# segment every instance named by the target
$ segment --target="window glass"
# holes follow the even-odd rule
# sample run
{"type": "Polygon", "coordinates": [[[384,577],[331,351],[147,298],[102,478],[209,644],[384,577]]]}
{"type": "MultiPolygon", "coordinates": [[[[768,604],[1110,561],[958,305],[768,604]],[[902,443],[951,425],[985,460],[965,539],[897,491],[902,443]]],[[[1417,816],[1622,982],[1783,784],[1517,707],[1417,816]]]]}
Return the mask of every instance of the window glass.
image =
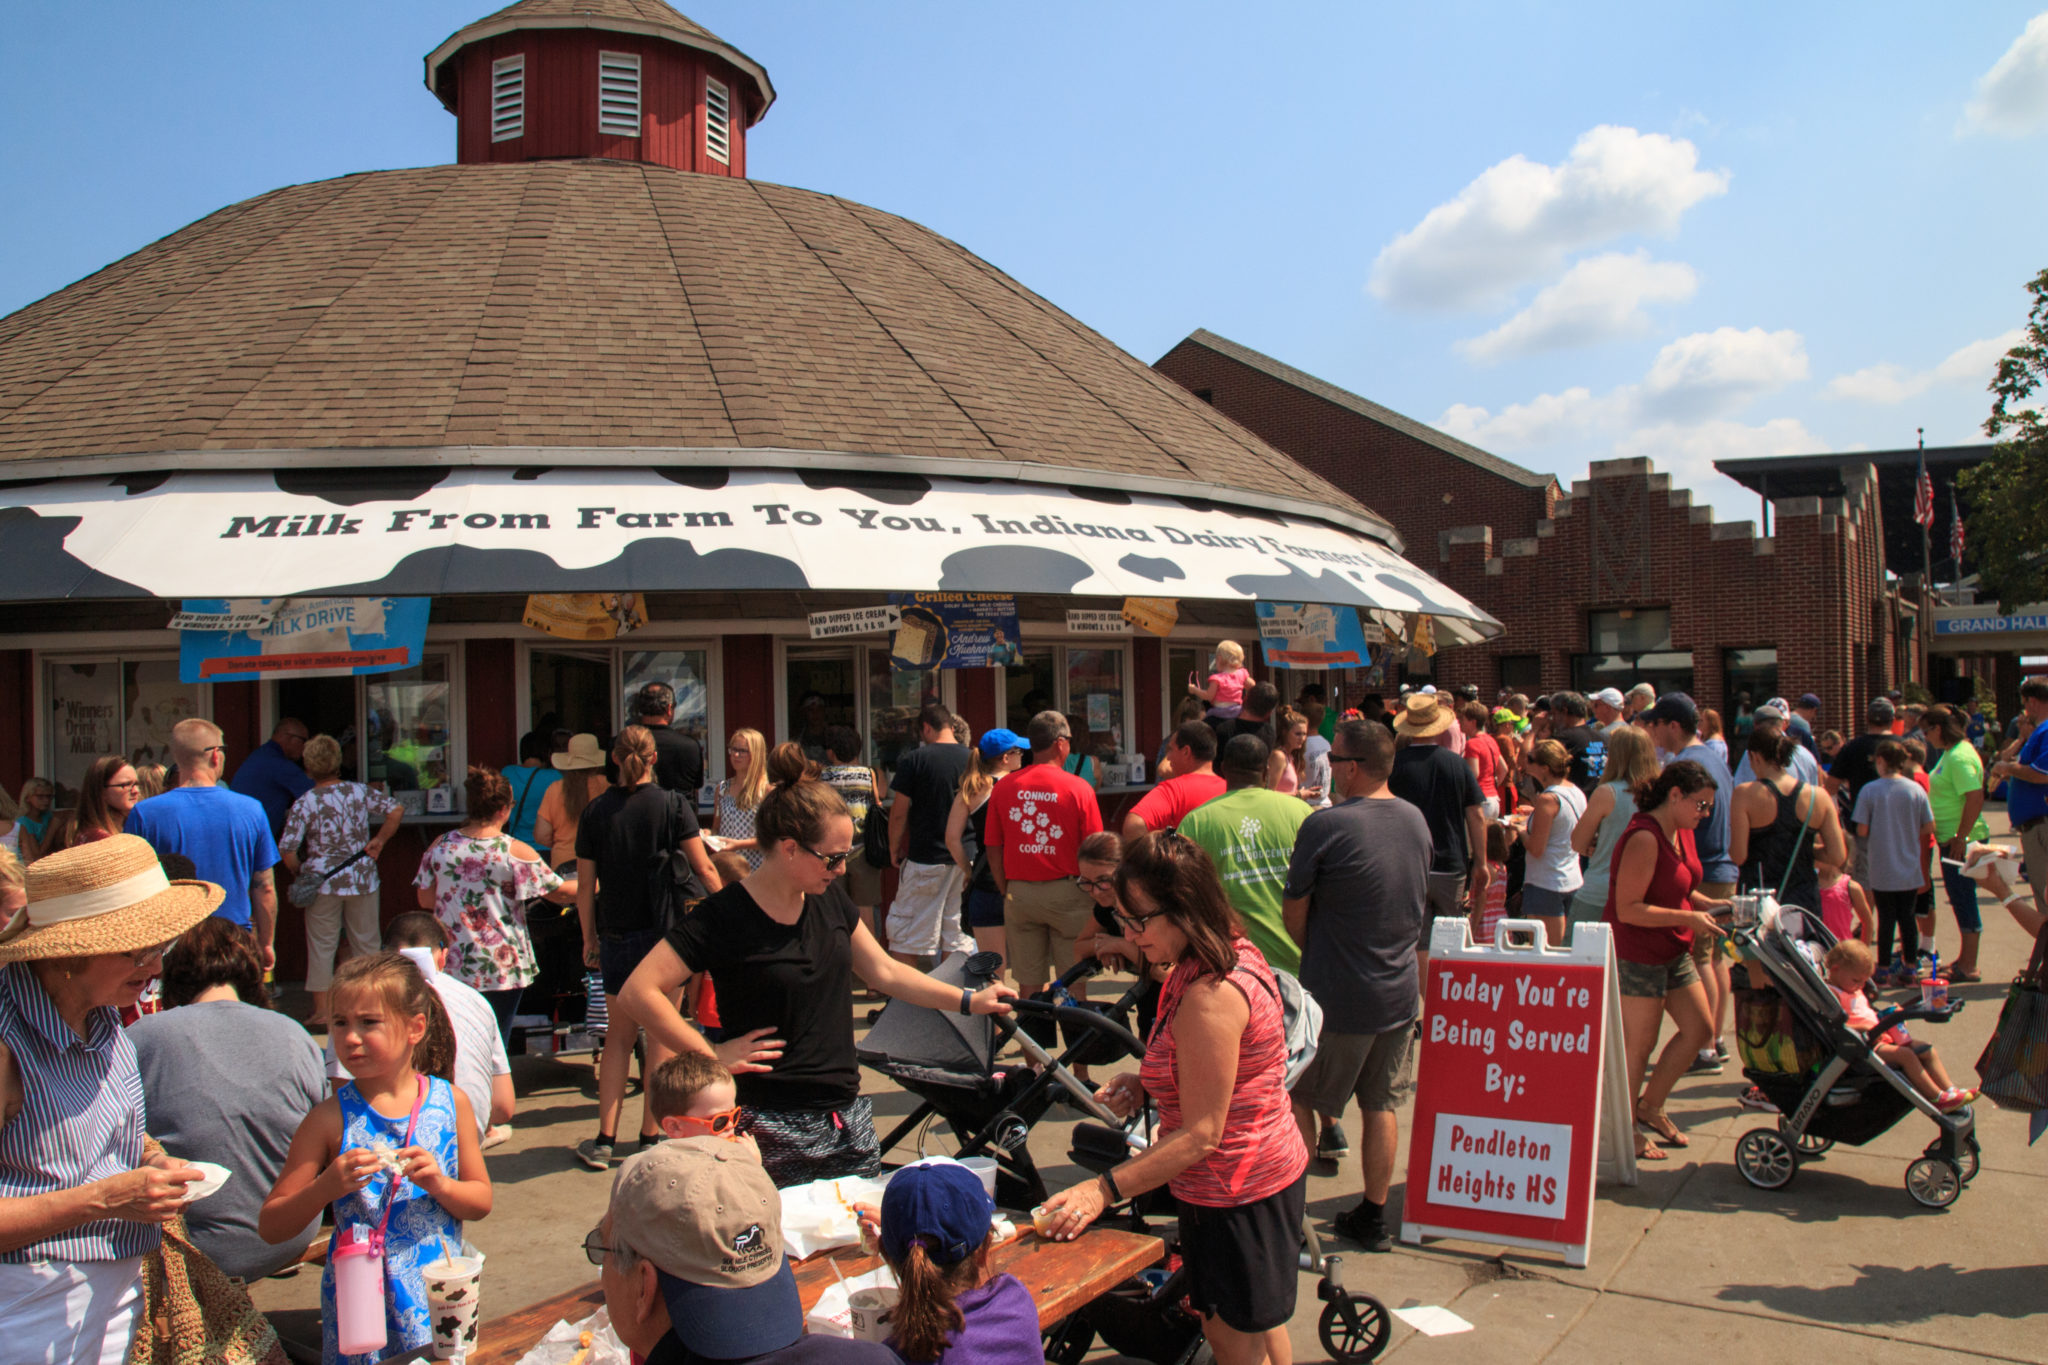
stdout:
{"type": "Polygon", "coordinates": [[[714,762],[708,728],[709,692],[708,650],[701,648],[623,652],[622,702],[620,714],[628,724],[632,718],[632,698],[648,681],[666,682],[675,692],[675,714],[669,727],[698,741],[709,765],[714,762]]]}
{"type": "MultiPolygon", "coordinates": [[[[593,734],[606,749],[613,737],[613,659],[610,649],[569,650],[537,648],[530,651],[528,672],[530,712],[526,729],[538,731],[552,743],[555,731],[593,734]]],[[[507,756],[507,763],[516,762],[516,756],[507,756]]]]}
{"type": "Polygon", "coordinates": [[[1499,660],[1500,681],[1502,688],[1533,698],[1541,693],[1541,657],[1535,654],[1502,655],[1499,660]]]}
{"type": "Polygon", "coordinates": [[[1021,736],[1025,736],[1030,718],[1042,710],[1057,709],[1059,702],[1057,666],[1055,651],[1051,648],[1025,649],[1021,663],[1007,666],[1004,671],[1004,724],[1021,736]]]}
{"type": "MultiPolygon", "coordinates": [[[[859,729],[856,653],[854,649],[836,649],[816,652],[792,650],[786,659],[785,690],[788,710],[786,735],[802,745],[809,758],[821,765],[830,761],[824,738],[831,727],[843,725],[859,729]]],[[[775,737],[766,736],[772,747],[775,737]]]]}
{"type": "Polygon", "coordinates": [[[1776,648],[1724,649],[1724,725],[1731,734],[1745,734],[1749,727],[1749,718],[1756,708],[1777,694],[1778,681],[1776,648]]]}
{"type": "Polygon", "coordinates": [[[1124,723],[1123,650],[1119,648],[1068,648],[1066,654],[1067,711],[1074,752],[1088,753],[1099,759],[1111,759],[1128,748],[1124,723]]]}
{"type": "Polygon", "coordinates": [[[1589,612],[1589,652],[1596,654],[1635,654],[1644,652],[1669,650],[1671,646],[1669,609],[1636,608],[1627,610],[1589,612]]]}
{"type": "Polygon", "coordinates": [[[180,682],[178,664],[173,660],[128,661],[123,664],[124,732],[123,751],[132,763],[160,763],[171,767],[171,731],[180,721],[203,714],[200,701],[201,684],[180,682]]]}
{"type": "Polygon", "coordinates": [[[924,705],[941,699],[939,670],[935,669],[917,670],[893,670],[888,649],[873,648],[866,651],[868,671],[868,714],[871,733],[866,737],[870,764],[892,773],[902,755],[920,744],[917,716],[924,705]]]}
{"type": "Polygon", "coordinates": [[[46,775],[57,785],[56,807],[75,806],[79,783],[94,759],[103,754],[122,750],[121,668],[117,662],[53,663],[46,668],[46,690],[52,763],[46,775]]]}
{"type": "Polygon", "coordinates": [[[417,667],[369,677],[365,681],[367,780],[394,792],[431,789],[450,785],[451,692],[449,681],[450,664],[447,655],[429,655],[417,667]]]}

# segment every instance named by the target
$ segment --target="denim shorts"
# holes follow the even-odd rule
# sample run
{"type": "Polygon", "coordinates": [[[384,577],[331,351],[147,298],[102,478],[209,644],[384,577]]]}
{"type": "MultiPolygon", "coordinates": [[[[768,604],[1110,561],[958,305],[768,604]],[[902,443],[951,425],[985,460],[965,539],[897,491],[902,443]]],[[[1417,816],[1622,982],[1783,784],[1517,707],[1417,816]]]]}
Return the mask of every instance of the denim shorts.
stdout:
{"type": "Polygon", "coordinates": [[[1004,924],[1004,899],[1000,893],[970,887],[966,894],[969,928],[1001,928],[1004,924]]]}
{"type": "Polygon", "coordinates": [[[605,994],[611,996],[620,994],[635,968],[663,937],[660,930],[646,930],[610,937],[601,937],[599,947],[600,969],[605,994]]]}

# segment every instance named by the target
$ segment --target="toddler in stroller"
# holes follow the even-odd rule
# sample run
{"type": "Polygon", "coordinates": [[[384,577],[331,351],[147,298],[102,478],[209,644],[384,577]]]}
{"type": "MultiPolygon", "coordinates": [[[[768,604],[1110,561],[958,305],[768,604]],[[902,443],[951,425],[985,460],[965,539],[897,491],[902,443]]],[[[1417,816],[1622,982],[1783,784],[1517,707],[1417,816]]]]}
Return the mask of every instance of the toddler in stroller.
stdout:
{"type": "Polygon", "coordinates": [[[1875,969],[1875,954],[1868,945],[1854,939],[1839,941],[1828,949],[1824,961],[1829,985],[1844,1008],[1849,1026],[1871,1036],[1876,1056],[1900,1072],[1944,1114],[1971,1103],[1979,1092],[1954,1088],[1932,1044],[1913,1039],[1903,1025],[1894,1025],[1878,1034],[1879,1020],[1864,990],[1875,969]]]}
{"type": "MultiPolygon", "coordinates": [[[[1945,1112],[1878,1050],[1886,1045],[1852,1023],[1849,1006],[1822,971],[1837,943],[1817,914],[1779,905],[1766,896],[1738,898],[1733,940],[1742,957],[1749,986],[1737,992],[1738,1043],[1745,1074],[1780,1111],[1776,1128],[1753,1128],[1738,1140],[1734,1154],[1737,1171],[1753,1186],[1774,1191],[1790,1184],[1802,1160],[1816,1159],[1839,1141],[1860,1147],[1884,1133],[1916,1109],[1936,1126],[1937,1137],[1905,1171],[1905,1186],[1913,1200],[1931,1209],[1951,1205],[1979,1169],[1973,1113],[1966,1102],[1945,1112]]],[[[1954,1002],[1888,1008],[1869,1022],[1878,1035],[1910,1019],[1944,1023],[1964,1007],[1954,1002]]]]}

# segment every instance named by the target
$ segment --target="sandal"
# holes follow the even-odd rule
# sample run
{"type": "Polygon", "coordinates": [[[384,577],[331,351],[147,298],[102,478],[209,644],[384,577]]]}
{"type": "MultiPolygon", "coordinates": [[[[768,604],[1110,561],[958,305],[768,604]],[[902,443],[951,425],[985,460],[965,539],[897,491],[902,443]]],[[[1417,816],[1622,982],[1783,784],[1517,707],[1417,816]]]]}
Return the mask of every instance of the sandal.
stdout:
{"type": "Polygon", "coordinates": [[[1653,1142],[1645,1141],[1638,1149],[1636,1153],[1636,1161],[1662,1162],[1670,1160],[1669,1154],[1653,1142]]]}
{"type": "Polygon", "coordinates": [[[1980,973],[1974,970],[1952,967],[1944,969],[1944,974],[1951,983],[1978,983],[1982,981],[1982,977],[1980,973]]]}
{"type": "Polygon", "coordinates": [[[1687,1148],[1690,1142],[1675,1126],[1666,1113],[1660,1111],[1648,1117],[1638,1111],[1635,1118],[1636,1126],[1654,1134],[1657,1139],[1675,1148],[1687,1148]]]}

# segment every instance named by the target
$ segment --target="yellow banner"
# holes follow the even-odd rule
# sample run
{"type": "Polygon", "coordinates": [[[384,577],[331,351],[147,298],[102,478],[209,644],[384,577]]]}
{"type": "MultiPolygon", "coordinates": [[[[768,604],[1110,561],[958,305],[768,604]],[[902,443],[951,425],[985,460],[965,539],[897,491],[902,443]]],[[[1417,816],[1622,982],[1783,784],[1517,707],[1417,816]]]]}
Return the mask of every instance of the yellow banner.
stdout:
{"type": "Polygon", "coordinates": [[[609,640],[648,624],[644,595],[637,593],[582,593],[578,594],[529,594],[522,621],[528,627],[558,638],[581,641],[609,640]]]}
{"type": "Polygon", "coordinates": [[[1427,656],[1433,656],[1436,651],[1436,645],[1434,639],[1433,618],[1425,613],[1416,613],[1411,617],[1410,640],[1411,648],[1427,656]]]}
{"type": "Polygon", "coordinates": [[[1162,637],[1169,635],[1178,620],[1178,599],[1147,597],[1127,597],[1122,606],[1122,617],[1135,628],[1162,637]]]}

